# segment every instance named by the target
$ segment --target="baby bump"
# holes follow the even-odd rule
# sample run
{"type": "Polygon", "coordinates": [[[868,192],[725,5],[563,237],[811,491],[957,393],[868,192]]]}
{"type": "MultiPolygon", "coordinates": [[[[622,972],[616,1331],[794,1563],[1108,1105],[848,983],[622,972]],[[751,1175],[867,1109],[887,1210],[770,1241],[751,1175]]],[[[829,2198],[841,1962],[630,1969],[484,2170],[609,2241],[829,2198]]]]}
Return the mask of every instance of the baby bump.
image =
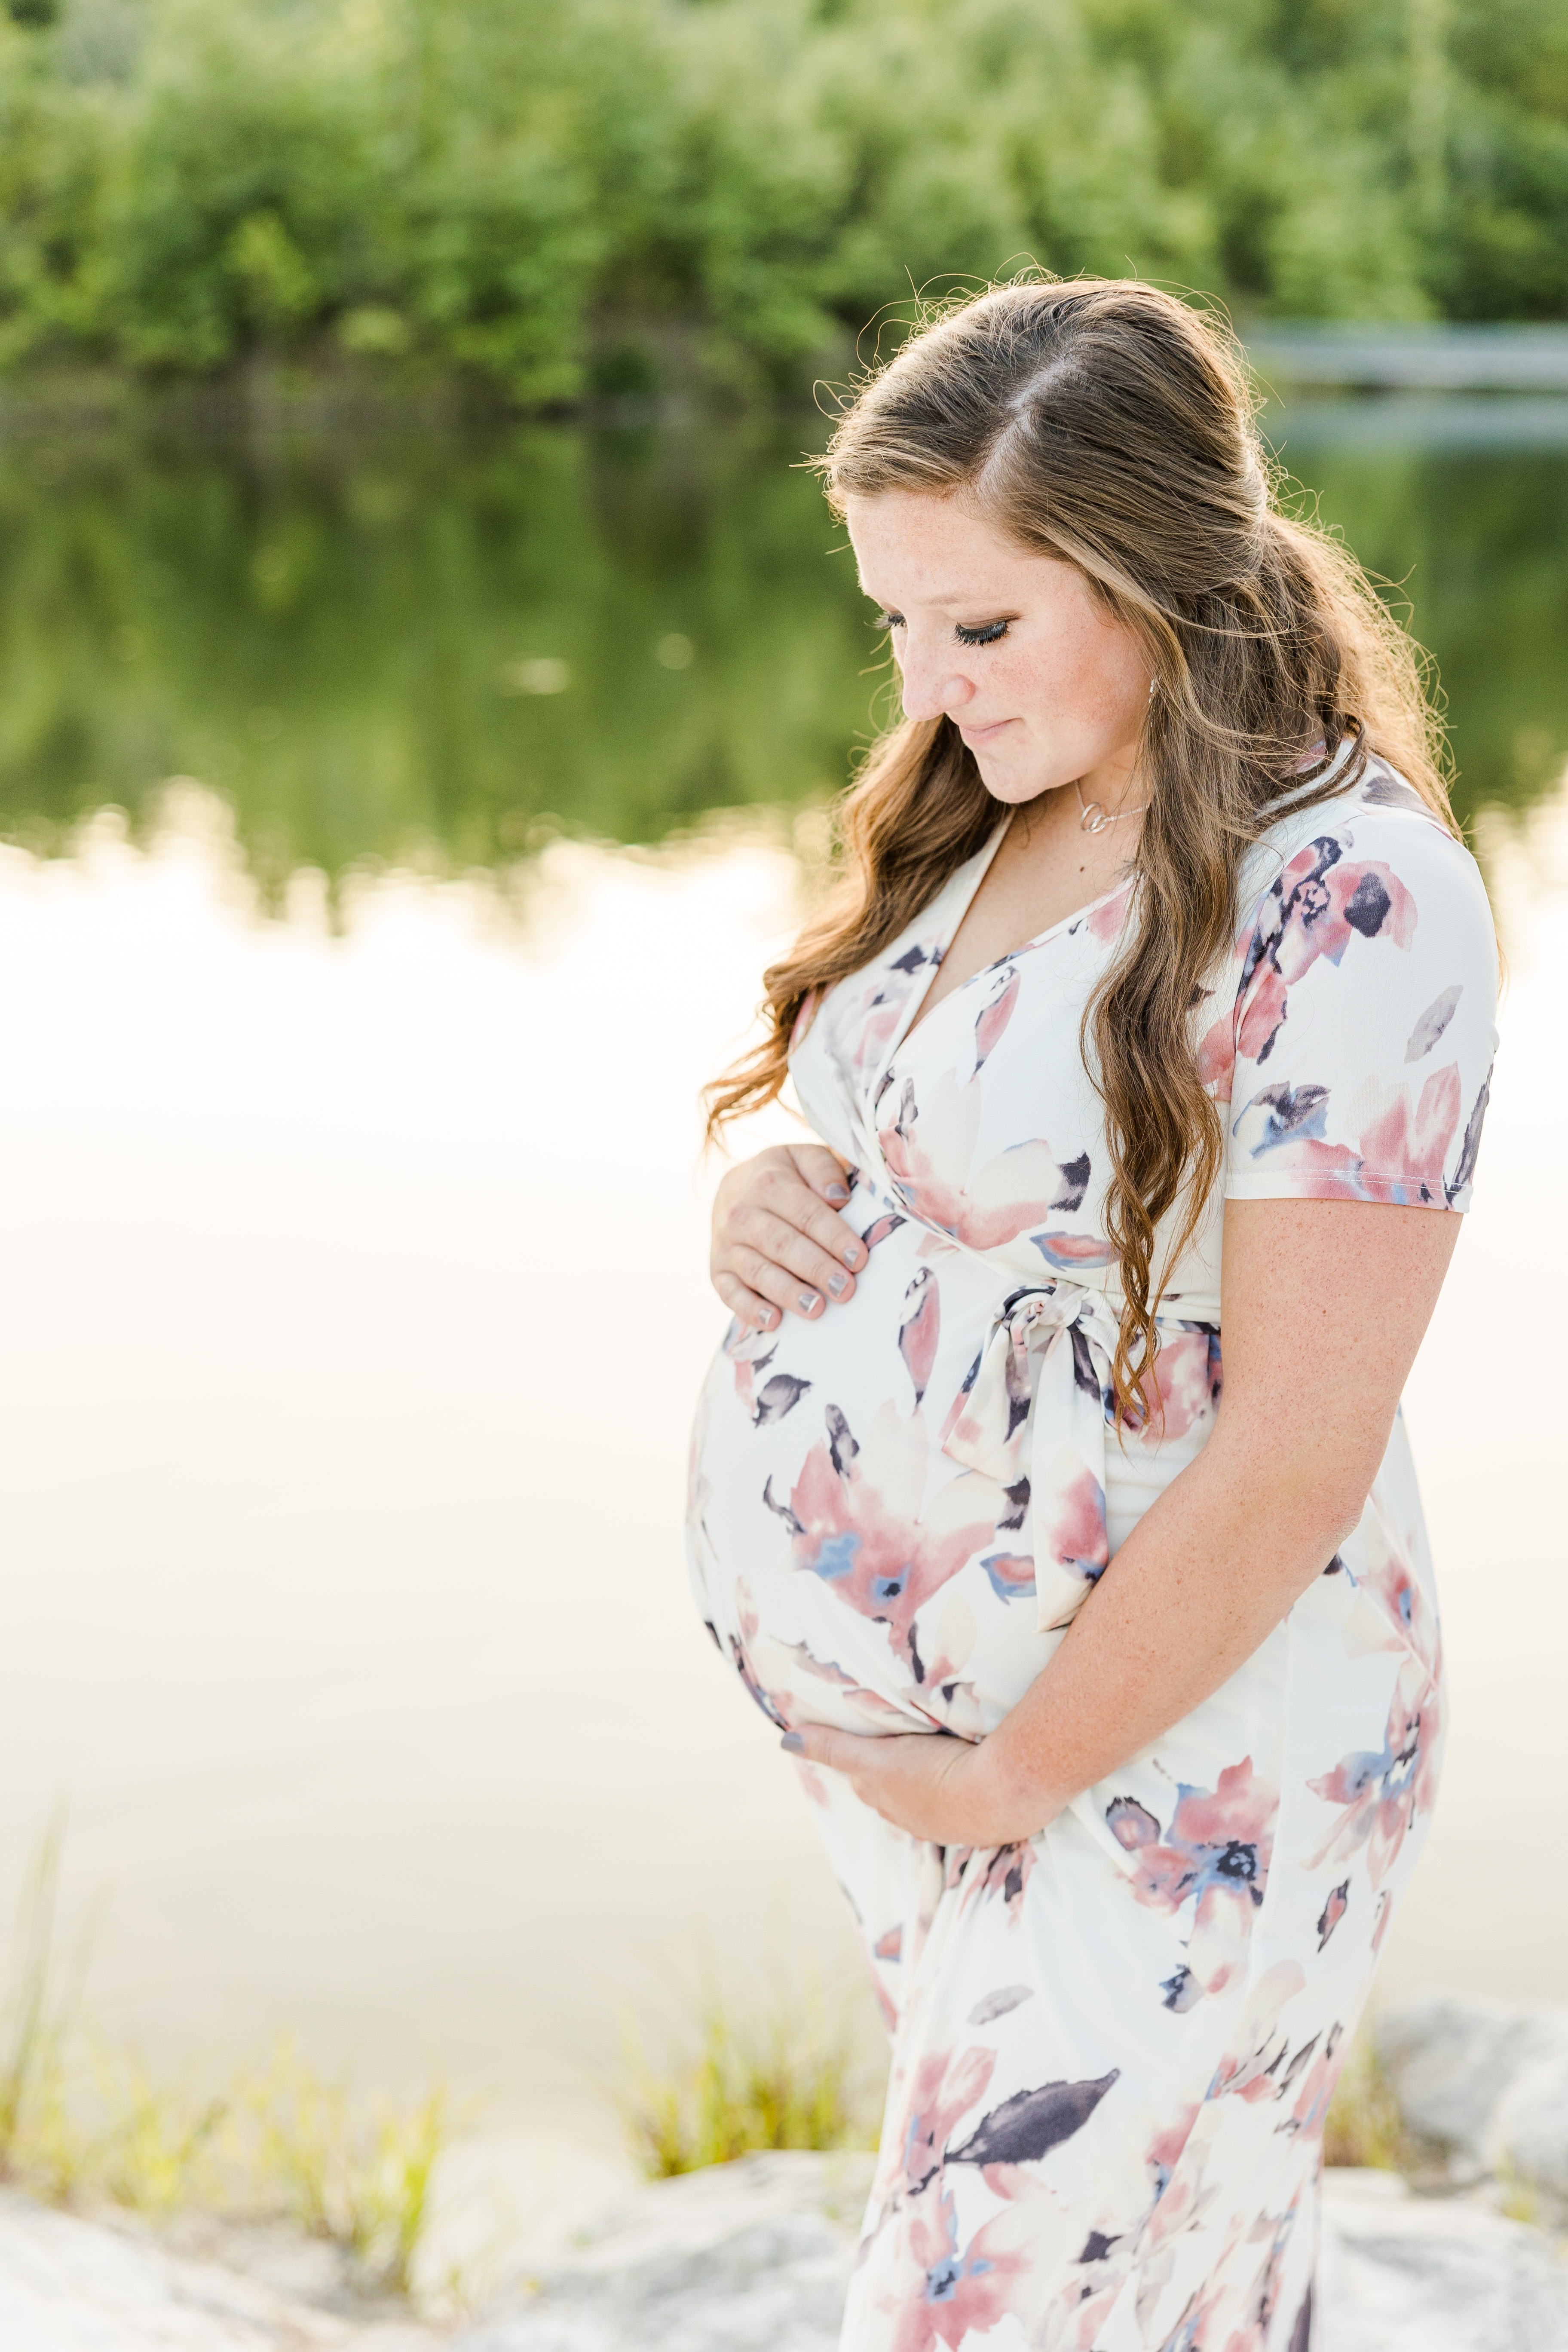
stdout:
{"type": "Polygon", "coordinates": [[[994,1685],[1007,1652],[1019,1653],[1005,1680],[1021,1690],[1044,1659],[1033,1630],[1031,1569],[1020,1550],[1021,1507],[1002,1489],[949,1462],[941,1451],[942,1422],[963,1381],[964,1336],[953,1330],[949,1346],[918,1330],[912,1348],[877,1348],[877,1295],[865,1285],[838,1327],[787,1322],[782,1333],[736,1339],[716,1360],[704,1390],[693,1456],[690,1540],[694,1581],[714,1633],[765,1709],[781,1722],[821,1721],[856,1729],[952,1727],[975,1736],[1011,1702],[994,1685]]]}
{"type": "MultiPolygon", "coordinates": [[[[1028,1472],[986,1475],[944,1451],[994,1320],[994,1276],[972,1283],[967,1299],[944,1265],[942,1290],[947,1329],[938,1328],[925,1265],[876,1267],[849,1310],[810,1325],[791,1318],[778,1334],[734,1336],[714,1364],[704,1393],[693,1463],[690,1553],[700,1601],[720,1643],[764,1710],[782,1724],[817,1720],[857,1729],[939,1727],[980,1737],[1016,1704],[1051,1655],[1060,1633],[1038,1611],[1028,1472]]],[[[1109,1448],[1106,1507],[1116,1543],[1205,1436],[1211,1395],[1209,1337],[1181,1334],[1162,1361],[1173,1429],[1163,1442],[1152,1432],[1109,1448]]]]}

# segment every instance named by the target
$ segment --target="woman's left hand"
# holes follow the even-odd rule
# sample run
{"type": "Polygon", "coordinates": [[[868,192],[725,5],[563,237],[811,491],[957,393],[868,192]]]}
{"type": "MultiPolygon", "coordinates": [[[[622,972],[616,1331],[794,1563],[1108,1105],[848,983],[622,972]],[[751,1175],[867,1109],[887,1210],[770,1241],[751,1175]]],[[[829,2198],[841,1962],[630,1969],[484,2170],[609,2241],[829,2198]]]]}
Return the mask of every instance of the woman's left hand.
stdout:
{"type": "Polygon", "coordinates": [[[1061,1809],[1062,1801],[1041,1795],[1023,1798],[999,1788],[985,1741],[974,1744],[952,1736],[921,1734],[888,1736],[860,1735],[820,1726],[806,1726],[784,1738],[786,1750],[843,1774],[862,1801],[898,1828],[926,1843],[984,1850],[1010,1844],[1037,1833],[1061,1809]]]}

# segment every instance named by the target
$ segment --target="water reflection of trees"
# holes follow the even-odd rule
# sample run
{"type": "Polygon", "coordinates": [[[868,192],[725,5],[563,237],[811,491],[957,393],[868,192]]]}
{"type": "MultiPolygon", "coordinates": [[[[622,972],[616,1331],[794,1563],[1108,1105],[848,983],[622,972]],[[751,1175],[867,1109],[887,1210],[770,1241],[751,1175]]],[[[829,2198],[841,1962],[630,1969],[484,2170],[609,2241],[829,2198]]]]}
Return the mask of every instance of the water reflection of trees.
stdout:
{"type": "Polygon", "coordinates": [[[1568,667],[1561,651],[1568,637],[1568,447],[1521,450],[1341,449],[1320,440],[1289,457],[1295,471],[1317,491],[1321,518],[1339,529],[1364,562],[1404,591],[1393,600],[1409,607],[1411,625],[1436,660],[1459,777],[1458,803],[1467,814],[1484,803],[1529,804],[1561,777],[1568,752],[1568,667]]]}
{"type": "MultiPolygon", "coordinates": [[[[513,858],[552,824],[619,841],[654,841],[718,808],[824,797],[840,779],[878,700],[878,642],[812,480],[788,465],[801,436],[601,436],[539,428],[479,444],[421,440],[228,449],[14,442],[0,459],[0,830],[44,847],[62,846],[82,815],[113,802],[144,823],[164,778],[195,774],[230,798],[247,859],[265,880],[310,863],[335,875],[357,860],[433,859],[458,867],[513,858]]],[[[1318,443],[1293,458],[1359,553],[1405,588],[1447,691],[1465,803],[1528,802],[1560,772],[1568,745],[1568,678],[1559,656],[1568,624],[1568,451],[1445,453],[1346,450],[1318,443]]]]}

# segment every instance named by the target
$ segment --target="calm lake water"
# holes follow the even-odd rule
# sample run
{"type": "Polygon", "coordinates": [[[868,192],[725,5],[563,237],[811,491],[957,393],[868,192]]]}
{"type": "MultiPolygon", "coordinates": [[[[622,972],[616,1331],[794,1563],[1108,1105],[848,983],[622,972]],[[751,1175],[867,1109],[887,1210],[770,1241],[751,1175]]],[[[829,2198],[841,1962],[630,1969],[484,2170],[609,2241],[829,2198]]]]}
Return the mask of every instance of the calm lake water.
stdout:
{"type": "MultiPolygon", "coordinates": [[[[382,2080],[437,2062],[524,2121],[596,2112],[591,2070],[614,2068],[623,2017],[679,2017],[705,1971],[754,2000],[805,1971],[848,1984],[856,1968],[840,1901],[769,1734],[715,1663],[685,1594],[679,1521],[689,1404],[724,1318],[707,1288],[696,1092],[743,1033],[762,968],[796,917],[796,856],[886,687],[850,567],[797,456],[805,429],[706,438],[535,431],[477,446],[102,446],[37,437],[0,446],[0,1417],[9,1683],[0,1723],[0,1888],[59,1797],[69,1800],[69,1906],[107,1893],[94,1978],[99,2014],[168,2055],[226,2056],[285,2024],[382,2080]]],[[[1474,1213],[1407,1400],[1446,1596],[1457,1709],[1446,1797],[1425,1870],[1389,1943],[1385,1990],[1434,1981],[1568,1997],[1568,1890],[1540,1861],[1540,1808],[1560,1769],[1560,1680],[1568,1618],[1550,1370],[1568,1307],[1559,1230],[1568,1113],[1555,1084],[1568,971],[1568,411],[1384,402],[1277,418],[1286,462],[1365,560],[1398,584],[1442,669],[1463,785],[1510,950],[1504,1052],[1474,1213]]]]}

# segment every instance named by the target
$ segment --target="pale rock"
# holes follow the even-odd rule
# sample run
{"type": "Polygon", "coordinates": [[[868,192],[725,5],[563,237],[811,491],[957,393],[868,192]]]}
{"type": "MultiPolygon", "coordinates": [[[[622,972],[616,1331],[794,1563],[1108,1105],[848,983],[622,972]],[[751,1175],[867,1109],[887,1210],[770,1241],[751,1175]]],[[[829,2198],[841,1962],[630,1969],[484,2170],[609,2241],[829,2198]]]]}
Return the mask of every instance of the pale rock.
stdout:
{"type": "Polygon", "coordinates": [[[1568,2008],[1552,2004],[1515,2004],[1481,1994],[1432,1994],[1402,2006],[1381,2021],[1377,2032],[1378,2045],[1405,2120],[1415,2132],[1445,2144],[1481,2168],[1516,2172],[1568,2198],[1568,2008]]]}
{"type": "Polygon", "coordinates": [[[1554,2039],[1544,2042],[1514,2074],[1503,2089],[1493,2110],[1482,2150],[1483,2159],[1495,2169],[1504,2167],[1568,2200],[1568,2032],[1559,2029],[1554,2039]]]}
{"type": "Polygon", "coordinates": [[[1415,2198],[1394,2176],[1331,2171],[1325,2176],[1321,2325],[1314,2334],[1313,2352],[1568,2352],[1568,2264],[1541,2233],[1459,2198],[1415,2198]]]}
{"type": "Polygon", "coordinates": [[[546,2267],[525,2297],[458,2338],[462,2352],[834,2352],[872,2163],[871,2158],[773,2152],[638,2189],[583,2234],[575,2250],[546,2267]]]}
{"type": "MultiPolygon", "coordinates": [[[[631,2192],[492,2315],[445,2335],[416,2324],[326,2312],[219,2265],[179,2259],[148,2239],[0,2196],[0,2345],[5,2352],[835,2352],[869,2159],[773,2153],[631,2192]]],[[[1568,2352],[1568,2267],[1542,2235],[1466,2199],[1414,2197],[1393,2175],[1331,2172],[1326,2179],[1321,2313],[1312,2352],[1568,2352]]]]}
{"type": "Polygon", "coordinates": [[[281,2296],[264,2284],[215,2263],[180,2260],[142,2238],[45,2208],[9,2192],[0,2194],[0,2344],[8,2352],[435,2352],[437,2338],[412,2322],[359,2324],[281,2296]]]}
{"type": "MultiPolygon", "coordinates": [[[[852,2261],[854,2222],[863,2182],[820,2156],[774,2154],[639,2191],[605,2217],[576,2252],[548,2269],[532,2295],[459,2337],[452,2352],[837,2352],[838,2317],[852,2261]]],[[[1568,2269],[1541,2234],[1467,2200],[1418,2199],[1389,2173],[1330,2173],[1326,2178],[1322,2311],[1313,2352],[1568,2352],[1568,2269]]]]}

